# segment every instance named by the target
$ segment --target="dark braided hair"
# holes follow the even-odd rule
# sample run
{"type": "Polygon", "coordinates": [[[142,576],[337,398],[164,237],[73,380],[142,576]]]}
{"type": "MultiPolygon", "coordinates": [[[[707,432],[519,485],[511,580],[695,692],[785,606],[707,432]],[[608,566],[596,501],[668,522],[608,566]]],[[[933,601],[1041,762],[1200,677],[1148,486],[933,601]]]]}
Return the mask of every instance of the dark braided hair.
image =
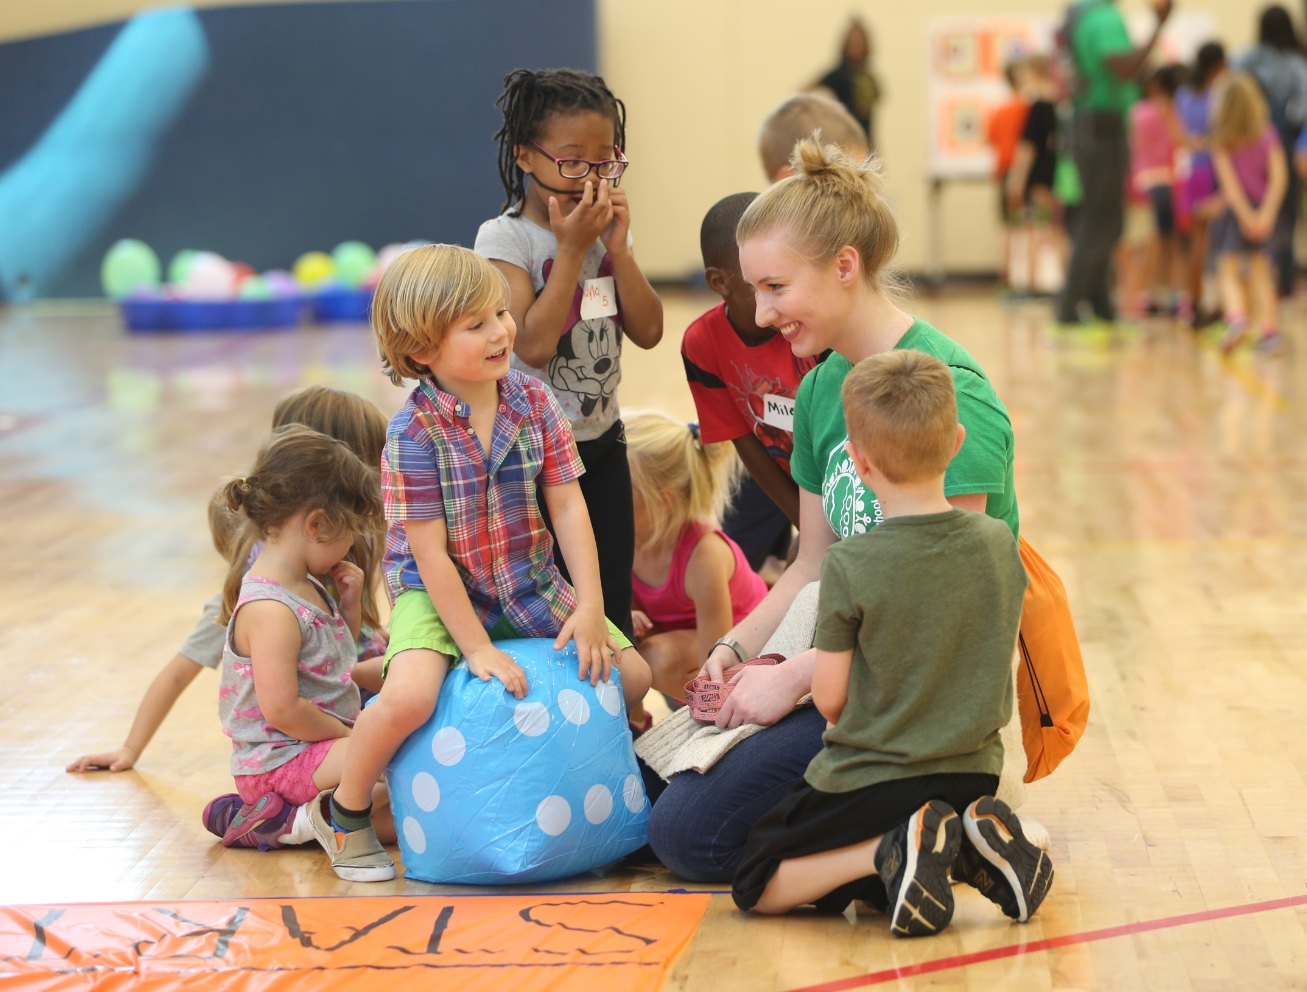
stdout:
{"type": "Polygon", "coordinates": [[[499,175],[507,198],[500,211],[508,210],[510,216],[520,216],[525,195],[525,174],[516,163],[518,147],[535,140],[543,123],[550,113],[570,114],[591,111],[610,116],[614,126],[614,144],[621,149],[625,147],[625,108],[623,102],[615,97],[600,76],[573,69],[528,70],[518,68],[504,77],[504,90],[495,105],[503,110],[503,125],[493,136],[499,143],[498,163],[499,175]]]}

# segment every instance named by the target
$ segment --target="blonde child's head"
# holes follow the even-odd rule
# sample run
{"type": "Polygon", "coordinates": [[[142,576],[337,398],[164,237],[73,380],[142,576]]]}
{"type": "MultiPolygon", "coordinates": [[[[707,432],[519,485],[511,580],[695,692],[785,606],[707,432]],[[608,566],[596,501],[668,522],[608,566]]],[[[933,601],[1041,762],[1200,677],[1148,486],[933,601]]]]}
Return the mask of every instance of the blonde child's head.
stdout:
{"type": "Polygon", "coordinates": [[[414,359],[414,355],[439,349],[450,326],[465,314],[508,305],[509,291],[503,275],[489,262],[469,249],[454,245],[430,244],[405,251],[388,267],[377,287],[372,305],[371,320],[384,371],[397,386],[405,379],[428,378],[431,370],[414,359]]]}
{"type": "Polygon", "coordinates": [[[859,362],[846,376],[841,392],[849,441],[858,446],[888,482],[895,484],[919,483],[943,475],[957,448],[958,420],[954,382],[948,367],[937,358],[907,348],[882,353],[859,362]]]}
{"type": "Polygon", "coordinates": [[[623,411],[633,491],[644,504],[648,527],[646,532],[637,534],[637,541],[642,549],[654,551],[669,548],[692,521],[719,521],[740,476],[741,467],[732,445],[725,443],[704,445],[700,440],[697,425],[686,423],[659,411],[623,411]]]}
{"type": "Polygon", "coordinates": [[[852,159],[864,159],[870,152],[866,132],[848,110],[832,96],[818,92],[803,92],[790,96],[768,114],[761,126],[759,134],[759,151],[765,173],[771,182],[791,173],[791,159],[796,143],[819,130],[822,140],[838,146],[852,159]]]}
{"type": "Polygon", "coordinates": [[[1267,126],[1270,115],[1260,86],[1250,75],[1240,72],[1231,74],[1217,90],[1211,110],[1211,139],[1215,146],[1228,149],[1237,148],[1260,139],[1267,126]]]}
{"type": "Polygon", "coordinates": [[[819,135],[814,133],[795,144],[791,161],[795,173],[771,185],[748,207],[737,226],[736,239],[738,244],[779,231],[785,233],[791,248],[817,267],[827,265],[846,245],[855,249],[859,254],[862,275],[867,284],[885,292],[895,284],[888,267],[899,245],[899,228],[885,196],[878,159],[871,157],[855,162],[836,146],[821,143],[819,135]]]}
{"type": "Polygon", "coordinates": [[[274,430],[261,448],[247,475],[229,480],[219,490],[219,496],[231,512],[238,514],[244,539],[234,545],[224,590],[223,623],[231,617],[247,565],[248,549],[257,540],[267,541],[303,513],[317,540],[331,542],[347,533],[356,535],[374,532],[382,516],[381,498],[375,470],[363,464],[347,444],[301,424],[291,424],[274,430]]]}

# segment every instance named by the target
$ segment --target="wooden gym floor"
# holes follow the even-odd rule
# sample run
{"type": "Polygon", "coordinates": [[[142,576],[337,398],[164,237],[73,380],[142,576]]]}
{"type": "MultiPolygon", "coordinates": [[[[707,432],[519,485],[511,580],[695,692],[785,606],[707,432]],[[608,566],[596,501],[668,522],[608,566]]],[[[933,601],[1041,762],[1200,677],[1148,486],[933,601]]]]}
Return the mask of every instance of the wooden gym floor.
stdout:
{"type": "MultiPolygon", "coordinates": [[[[1301,308],[1286,310],[1289,348],[1280,355],[1220,357],[1209,340],[1168,324],[1074,336],[1053,331],[1042,305],[1005,308],[988,292],[918,301],[917,311],[968,346],[985,365],[1014,417],[1023,531],[1063,574],[1076,611],[1093,693],[1092,723],[1078,750],[1052,777],[1032,786],[1025,811],[1049,827],[1057,875],[1052,894],[1029,926],[1011,925],[973,890],[960,891],[954,926],[933,940],[891,940],[880,917],[744,919],[725,895],[715,895],[696,938],[669,975],[668,989],[791,990],[828,982],[846,988],[878,985],[896,968],[922,975],[890,981],[896,988],[1221,990],[1307,988],[1307,553],[1307,337],[1301,308]]],[[[266,430],[275,400],[295,387],[319,381],[357,390],[392,412],[405,395],[380,376],[367,328],[347,326],[249,334],[127,335],[103,305],[50,304],[0,312],[0,664],[9,701],[0,712],[0,904],[437,892],[439,888],[403,880],[376,886],[338,882],[317,847],[268,853],[222,849],[198,822],[205,801],[231,788],[212,675],[201,673],[132,773],[68,775],[62,769],[76,755],[119,745],[144,686],[176,649],[224,571],[206,536],[205,500],[222,475],[240,473],[266,430]]],[[[692,418],[676,346],[685,323],[712,301],[702,295],[669,294],[666,341],[654,353],[627,352],[623,405],[658,406],[692,418]]],[[[658,890],[685,884],[660,869],[623,870],[566,884],[575,891],[658,890]]]]}

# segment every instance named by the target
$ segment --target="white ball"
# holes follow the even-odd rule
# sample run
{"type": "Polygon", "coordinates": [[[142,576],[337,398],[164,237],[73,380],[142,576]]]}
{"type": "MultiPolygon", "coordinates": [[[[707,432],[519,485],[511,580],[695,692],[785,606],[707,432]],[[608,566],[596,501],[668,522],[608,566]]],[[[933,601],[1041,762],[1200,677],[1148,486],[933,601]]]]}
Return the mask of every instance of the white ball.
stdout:
{"type": "Polygon", "coordinates": [[[185,299],[198,300],[228,300],[234,297],[236,290],[236,273],[232,264],[214,252],[199,252],[193,260],[182,282],[177,288],[179,295],[185,299]]]}

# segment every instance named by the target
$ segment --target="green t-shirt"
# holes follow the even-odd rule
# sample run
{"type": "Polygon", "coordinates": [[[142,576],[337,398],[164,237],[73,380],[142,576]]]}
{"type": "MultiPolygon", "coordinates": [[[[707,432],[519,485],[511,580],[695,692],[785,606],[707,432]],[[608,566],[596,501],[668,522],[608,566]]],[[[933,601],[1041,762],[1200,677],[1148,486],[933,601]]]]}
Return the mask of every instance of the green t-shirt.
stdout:
{"type": "MultiPolygon", "coordinates": [[[[986,513],[1007,523],[1014,538],[1019,532],[1019,517],[1014,485],[1014,437],[1010,418],[978,362],[956,342],[918,318],[898,342],[895,349],[912,349],[933,355],[948,365],[953,373],[960,421],[967,430],[963,445],[950,464],[945,477],[945,495],[987,493],[986,513]]],[[[797,393],[791,471],[796,484],[809,492],[821,494],[827,519],[839,540],[868,531],[882,520],[879,502],[863,485],[845,448],[847,437],[840,391],[852,364],[835,352],[826,361],[806,374],[797,393]]]]}
{"type": "Polygon", "coordinates": [[[1124,115],[1139,98],[1138,84],[1118,80],[1107,67],[1105,61],[1108,57],[1131,52],[1134,47],[1120,11],[1110,0],[1084,0],[1075,21],[1072,44],[1077,69],[1082,85],[1075,99],[1076,110],[1118,111],[1124,115]]]}
{"type": "Polygon", "coordinates": [[[831,546],[823,562],[815,646],[825,651],[853,651],[847,702],[835,726],[825,732],[823,747],[804,774],[809,785],[824,792],[846,792],[889,780],[943,773],[999,774],[1004,760],[1000,731],[1009,721],[1014,703],[1011,664],[1021,616],[1026,577],[1016,545],[1003,521],[953,508],[944,513],[890,518],[870,531],[831,546]]]}

